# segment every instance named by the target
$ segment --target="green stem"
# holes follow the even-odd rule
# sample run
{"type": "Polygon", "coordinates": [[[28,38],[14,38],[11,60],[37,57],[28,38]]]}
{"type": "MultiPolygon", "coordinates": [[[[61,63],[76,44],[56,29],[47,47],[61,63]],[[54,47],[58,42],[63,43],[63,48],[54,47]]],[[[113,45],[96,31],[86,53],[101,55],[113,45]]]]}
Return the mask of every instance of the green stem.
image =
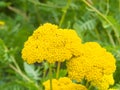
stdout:
{"type": "Polygon", "coordinates": [[[46,72],[47,71],[45,67],[43,73],[43,80],[45,78],[46,72]]]}
{"type": "Polygon", "coordinates": [[[59,26],[60,28],[65,18],[66,14],[71,2],[71,0],[68,0],[68,3],[67,4],[63,10],[63,14],[60,20],[59,26]]]}
{"type": "Polygon", "coordinates": [[[109,0],[107,0],[107,4],[106,9],[107,7],[106,12],[106,16],[109,12],[109,0]]]}
{"type": "MultiPolygon", "coordinates": [[[[10,58],[15,66],[14,66],[11,64],[9,64],[9,67],[19,74],[25,79],[30,82],[32,82],[32,80],[25,75],[21,70],[15,59],[13,55],[10,55],[10,58]]],[[[5,47],[5,52],[8,52],[8,49],[5,45],[4,49],[5,47]]]]}
{"type": "Polygon", "coordinates": [[[97,36],[98,40],[101,40],[98,30],[95,28],[95,32],[97,36]]]}
{"type": "Polygon", "coordinates": [[[92,86],[90,82],[87,81],[85,86],[89,89],[87,90],[91,90],[92,86]]]}
{"type": "Polygon", "coordinates": [[[56,79],[60,78],[59,77],[60,67],[61,63],[59,62],[58,61],[57,68],[56,79]]]}
{"type": "Polygon", "coordinates": [[[92,86],[91,83],[88,88],[88,90],[91,90],[92,86]]]}
{"type": "Polygon", "coordinates": [[[112,28],[115,34],[115,36],[117,39],[119,44],[120,44],[119,35],[118,35],[116,27],[113,25],[111,21],[109,21],[109,19],[107,17],[94,7],[85,0],[82,0],[84,3],[92,9],[94,10],[92,11],[94,11],[104,19],[112,28]]]}
{"type": "Polygon", "coordinates": [[[120,0],[119,1],[119,13],[120,11],[120,0]]]}
{"type": "Polygon", "coordinates": [[[50,90],[52,90],[52,67],[50,63],[49,66],[49,71],[50,83],[50,90]]]}
{"type": "Polygon", "coordinates": [[[40,13],[36,5],[34,5],[35,12],[36,14],[35,13],[38,23],[41,23],[41,19],[40,16],[41,18],[40,13]]]}
{"type": "Polygon", "coordinates": [[[10,69],[11,68],[20,75],[25,79],[30,82],[32,82],[32,80],[31,80],[24,74],[14,66],[11,64],[9,64],[10,69]]]}
{"type": "MultiPolygon", "coordinates": [[[[9,64],[9,67],[14,70],[14,71],[20,75],[26,80],[29,82],[33,83],[33,81],[22,72],[14,57],[12,55],[10,56],[15,66],[14,66],[11,64],[9,64]]],[[[38,90],[40,90],[39,86],[37,86],[39,85],[35,83],[36,88],[38,88],[38,90]]]]}
{"type": "MultiPolygon", "coordinates": [[[[33,81],[24,74],[21,70],[16,68],[16,67],[11,64],[9,64],[9,67],[14,70],[14,71],[20,75],[26,80],[31,83],[33,83],[33,81]]],[[[35,84],[36,88],[38,88],[38,90],[40,90],[39,86],[37,85],[39,84],[35,84]]]]}
{"type": "Polygon", "coordinates": [[[112,45],[114,46],[112,47],[115,47],[115,43],[110,33],[110,31],[109,33],[107,29],[106,32],[112,45]]]}
{"type": "Polygon", "coordinates": [[[88,88],[89,88],[89,82],[87,81],[85,86],[88,88]]]}
{"type": "Polygon", "coordinates": [[[14,64],[19,71],[21,71],[21,70],[14,57],[15,56],[10,55],[12,56],[10,56],[14,64]]]}
{"type": "MultiPolygon", "coordinates": [[[[9,64],[10,68],[11,68],[16,72],[21,75],[25,80],[26,78],[26,80],[31,82],[31,80],[24,74],[22,72],[20,68],[15,59],[13,55],[10,55],[10,58],[15,66],[14,66],[11,64],[9,64]]],[[[6,47],[5,46],[5,51],[8,52],[8,48],[6,47]]]]}
{"type": "Polygon", "coordinates": [[[24,17],[24,19],[28,21],[28,17],[25,12],[22,11],[17,8],[10,6],[8,6],[8,9],[24,17]]]}

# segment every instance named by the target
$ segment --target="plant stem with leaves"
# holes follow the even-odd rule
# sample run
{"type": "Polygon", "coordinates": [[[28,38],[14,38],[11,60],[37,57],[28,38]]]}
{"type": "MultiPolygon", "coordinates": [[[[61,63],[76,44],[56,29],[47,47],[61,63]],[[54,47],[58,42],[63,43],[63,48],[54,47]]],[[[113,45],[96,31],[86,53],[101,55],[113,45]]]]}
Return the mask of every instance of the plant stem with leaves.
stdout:
{"type": "MultiPolygon", "coordinates": [[[[19,75],[22,76],[24,79],[27,80],[28,82],[30,82],[30,83],[34,83],[34,81],[33,81],[26,75],[21,70],[15,59],[12,55],[11,58],[14,64],[14,65],[11,64],[9,64],[9,67],[14,70],[15,72],[18,73],[19,75]],[[15,65],[15,66],[14,65],[15,65]]],[[[40,87],[38,86],[38,84],[35,83],[35,86],[37,89],[40,90],[40,87]]]]}
{"type": "Polygon", "coordinates": [[[110,35],[110,31],[106,30],[106,32],[112,45],[114,46],[112,47],[115,47],[115,43],[111,34],[110,35]]]}
{"type": "Polygon", "coordinates": [[[57,80],[59,78],[59,74],[60,68],[61,63],[59,62],[58,61],[57,67],[56,78],[57,80]]]}
{"type": "MultiPolygon", "coordinates": [[[[67,13],[67,11],[70,5],[71,1],[72,0],[68,0],[66,5],[63,10],[63,13],[59,23],[59,27],[61,27],[64,21],[65,17],[67,13]]],[[[56,77],[58,80],[59,76],[60,67],[61,63],[59,61],[57,65],[57,70],[56,77]]]]}
{"type": "Polygon", "coordinates": [[[85,0],[81,0],[89,7],[100,16],[111,26],[115,34],[115,36],[119,44],[120,44],[119,34],[117,33],[117,29],[116,28],[113,24],[107,17],[94,7],[85,0]]]}
{"type": "Polygon", "coordinates": [[[61,27],[66,15],[66,14],[71,2],[71,0],[68,0],[68,1],[64,9],[63,10],[63,14],[60,20],[59,27],[61,27]]]}

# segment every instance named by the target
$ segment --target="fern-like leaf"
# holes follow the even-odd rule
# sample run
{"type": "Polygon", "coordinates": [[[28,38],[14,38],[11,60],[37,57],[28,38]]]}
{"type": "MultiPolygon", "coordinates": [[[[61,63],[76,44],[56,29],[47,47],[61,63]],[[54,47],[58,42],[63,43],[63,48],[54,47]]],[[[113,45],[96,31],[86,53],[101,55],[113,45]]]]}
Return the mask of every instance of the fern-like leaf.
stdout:
{"type": "Polygon", "coordinates": [[[77,24],[78,24],[81,30],[93,30],[96,26],[96,19],[94,18],[84,18],[86,17],[83,18],[76,23],[77,24]]]}
{"type": "Polygon", "coordinates": [[[40,68],[39,66],[36,70],[36,67],[34,65],[30,65],[26,63],[24,63],[24,68],[27,75],[34,80],[40,80],[41,79],[40,76],[42,73],[40,70],[40,68]]]}

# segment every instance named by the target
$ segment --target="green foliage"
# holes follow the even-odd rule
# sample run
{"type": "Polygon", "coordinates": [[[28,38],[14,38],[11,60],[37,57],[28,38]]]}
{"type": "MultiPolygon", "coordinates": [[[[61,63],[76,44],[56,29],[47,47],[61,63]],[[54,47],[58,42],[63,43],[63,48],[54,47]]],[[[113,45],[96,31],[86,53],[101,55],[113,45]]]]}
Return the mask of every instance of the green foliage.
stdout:
{"type": "MultiPolygon", "coordinates": [[[[61,27],[66,28],[70,28],[75,29],[79,36],[82,38],[83,42],[89,41],[93,41],[98,42],[109,51],[112,52],[116,59],[116,63],[117,67],[115,74],[114,72],[115,83],[114,87],[116,88],[120,88],[120,76],[119,78],[120,72],[120,25],[120,0],[115,0],[117,1],[112,0],[1,0],[0,3],[0,21],[4,21],[6,25],[0,25],[0,90],[42,90],[42,82],[48,79],[49,77],[49,67],[48,63],[44,62],[39,64],[29,65],[22,60],[21,55],[21,51],[23,47],[24,43],[36,28],[40,25],[44,23],[49,22],[59,25],[62,20],[62,22],[61,27]],[[71,3],[68,7],[68,1],[71,3]],[[88,4],[84,2],[85,1],[89,2],[88,4]]],[[[60,70],[59,78],[67,75],[67,72],[64,64],[60,70]]],[[[53,77],[57,76],[56,75],[56,63],[53,67],[53,77]]]]}
{"type": "Polygon", "coordinates": [[[4,62],[5,58],[5,46],[2,40],[0,38],[0,61],[1,63],[4,62]]]}
{"type": "Polygon", "coordinates": [[[4,43],[2,39],[0,39],[0,64],[9,64],[7,63],[11,62],[11,60],[9,56],[10,51],[8,51],[8,50],[4,43]]]}
{"type": "Polygon", "coordinates": [[[24,63],[24,67],[25,71],[29,77],[36,81],[39,80],[41,80],[40,75],[41,77],[42,72],[40,72],[40,69],[43,67],[39,67],[36,69],[34,65],[30,65],[26,63],[24,63]]]}
{"type": "Polygon", "coordinates": [[[7,83],[5,84],[0,86],[0,89],[3,90],[27,90],[22,86],[21,86],[15,82],[9,82],[11,83],[7,83]]]}

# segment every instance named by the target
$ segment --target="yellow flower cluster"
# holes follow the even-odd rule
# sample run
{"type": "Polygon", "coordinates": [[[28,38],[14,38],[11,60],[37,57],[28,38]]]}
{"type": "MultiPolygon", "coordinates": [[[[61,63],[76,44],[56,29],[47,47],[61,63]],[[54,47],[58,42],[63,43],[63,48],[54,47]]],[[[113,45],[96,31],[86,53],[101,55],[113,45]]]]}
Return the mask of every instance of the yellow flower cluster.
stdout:
{"type": "Polygon", "coordinates": [[[43,61],[44,60],[48,61],[49,63],[53,63],[57,61],[62,62],[66,60],[69,60],[73,55],[77,55],[77,52],[79,52],[79,49],[76,48],[79,48],[81,43],[81,39],[79,38],[74,30],[68,29],[59,29],[58,26],[48,23],[45,24],[41,26],[36,30],[34,31],[33,35],[29,37],[27,41],[25,42],[24,47],[22,51],[22,58],[30,64],[37,62],[39,63],[43,61]]]}
{"type": "Polygon", "coordinates": [[[98,88],[103,88],[105,89],[101,89],[99,90],[104,90],[108,89],[109,85],[113,84],[114,83],[113,76],[111,76],[115,70],[116,68],[115,63],[115,59],[112,54],[106,51],[106,49],[102,48],[98,43],[94,42],[88,42],[82,45],[80,50],[81,52],[79,56],[80,57],[75,57],[68,61],[67,62],[67,66],[68,74],[70,78],[80,82],[83,80],[81,79],[85,79],[89,82],[90,82],[94,85],[93,83],[97,83],[96,86],[98,86],[98,88]]]}
{"type": "MultiPolygon", "coordinates": [[[[76,84],[72,82],[69,78],[65,77],[61,77],[63,78],[58,79],[60,80],[52,79],[52,87],[53,85],[52,89],[55,90],[86,90],[88,89],[84,86],[80,84],[76,84]]],[[[45,86],[45,90],[50,90],[50,81],[48,80],[42,84],[45,86]]]]}

